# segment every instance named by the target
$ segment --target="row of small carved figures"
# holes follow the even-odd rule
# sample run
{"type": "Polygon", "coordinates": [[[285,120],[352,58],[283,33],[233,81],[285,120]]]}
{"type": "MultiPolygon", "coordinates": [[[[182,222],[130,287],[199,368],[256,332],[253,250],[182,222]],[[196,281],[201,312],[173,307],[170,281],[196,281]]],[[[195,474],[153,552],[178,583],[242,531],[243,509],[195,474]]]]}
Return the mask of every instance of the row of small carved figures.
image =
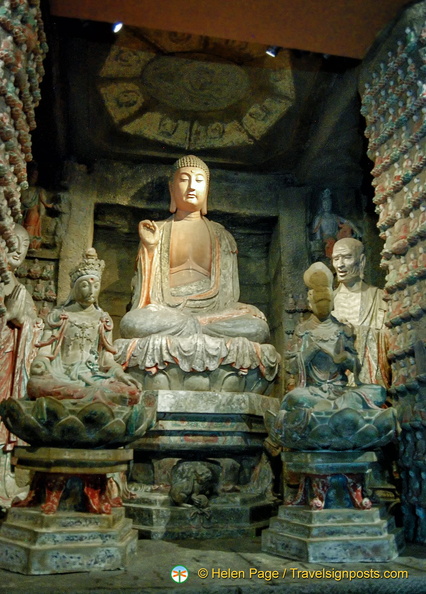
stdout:
{"type": "Polygon", "coordinates": [[[407,124],[398,129],[392,137],[379,148],[381,149],[374,151],[369,149],[367,153],[370,159],[374,161],[375,165],[371,173],[375,178],[380,176],[394,164],[397,162],[422,140],[426,134],[426,109],[424,106],[407,124]]]}
{"type": "MultiPolygon", "coordinates": [[[[421,509],[426,507],[426,469],[424,468],[414,466],[412,461],[410,466],[404,464],[401,470],[401,477],[403,484],[403,492],[401,495],[401,499],[412,505],[419,506],[421,509]]],[[[426,538],[426,526],[422,526],[421,531],[422,536],[419,541],[424,543],[426,538]]],[[[422,517],[423,523],[426,523],[426,510],[423,510],[422,517]]],[[[416,516],[416,525],[417,523],[419,514],[417,509],[416,516]]],[[[415,538],[414,534],[410,539],[412,542],[415,538]]]]}
{"type": "Polygon", "coordinates": [[[411,118],[417,117],[419,118],[413,121],[417,124],[420,129],[423,124],[422,117],[423,109],[426,104],[426,89],[424,89],[422,94],[408,107],[406,109],[402,107],[403,112],[398,118],[396,113],[390,113],[387,123],[383,122],[383,127],[377,129],[377,133],[373,136],[371,131],[365,134],[369,140],[367,153],[370,158],[374,158],[372,156],[376,150],[397,134],[400,134],[400,129],[407,125],[410,121],[411,118]]]}
{"type": "MultiPolygon", "coordinates": [[[[415,69],[413,63],[413,72],[401,85],[401,87],[393,87],[393,93],[389,94],[387,101],[383,101],[383,97],[378,96],[379,107],[374,100],[372,115],[366,116],[367,124],[365,130],[365,136],[373,142],[379,137],[380,133],[385,133],[387,127],[393,123],[398,128],[405,123],[424,105],[423,99],[426,93],[426,84],[419,80],[419,72],[415,69]]],[[[365,109],[360,108],[362,115],[365,115],[365,109]]]]}
{"type": "Polygon", "coordinates": [[[48,262],[42,267],[37,257],[32,261],[26,261],[16,270],[15,275],[19,278],[41,279],[45,280],[49,280],[53,279],[54,275],[54,262],[48,262]]]}
{"type": "Polygon", "coordinates": [[[383,174],[387,170],[421,142],[426,133],[426,125],[425,116],[426,108],[415,114],[410,122],[398,129],[392,137],[386,142],[374,153],[370,149],[367,154],[374,163],[374,167],[371,171],[371,175],[376,178],[383,174]]]}
{"type": "Polygon", "coordinates": [[[423,244],[418,247],[411,249],[408,257],[402,256],[395,258],[391,261],[385,260],[381,260],[381,266],[386,266],[388,270],[385,287],[388,293],[393,293],[399,289],[403,290],[408,286],[415,284],[426,277],[426,249],[423,244]]]}
{"type": "Polygon", "coordinates": [[[381,233],[394,226],[399,219],[403,219],[408,217],[413,218],[422,213],[418,212],[412,213],[426,204],[426,183],[421,183],[421,178],[415,178],[413,182],[404,187],[402,191],[398,192],[395,196],[387,198],[386,202],[380,204],[375,207],[375,211],[379,216],[377,226],[381,233]]]}
{"type": "Polygon", "coordinates": [[[33,283],[30,279],[24,279],[23,283],[27,290],[32,296],[35,301],[45,301],[55,302],[57,297],[55,286],[53,280],[45,281],[38,279],[33,283]]]}
{"type": "Polygon", "coordinates": [[[410,56],[415,50],[423,48],[426,44],[426,27],[423,27],[419,35],[410,27],[406,27],[405,32],[405,39],[399,39],[396,43],[396,52],[389,51],[387,55],[388,59],[386,64],[383,60],[379,65],[379,70],[372,73],[371,82],[365,83],[365,88],[362,99],[363,105],[368,105],[371,101],[371,99],[387,86],[389,82],[399,74],[399,70],[406,65],[410,66],[410,56]]]}
{"type": "Polygon", "coordinates": [[[418,371],[415,357],[411,355],[403,358],[392,360],[391,364],[392,372],[392,385],[388,392],[392,396],[396,395],[399,397],[403,397],[409,394],[414,394],[418,392],[420,388],[420,385],[425,385],[426,381],[426,373],[419,373],[418,371]]]}
{"type": "Polygon", "coordinates": [[[395,169],[393,173],[388,171],[382,176],[373,180],[372,184],[375,188],[375,196],[373,200],[374,204],[383,204],[387,199],[400,191],[420,174],[423,170],[426,164],[426,155],[420,145],[416,145],[417,149],[413,160],[407,157],[404,159],[403,163],[398,162],[393,164],[395,169]]]}
{"type": "Polygon", "coordinates": [[[290,314],[298,312],[299,313],[304,313],[308,311],[307,300],[306,292],[301,294],[289,294],[284,308],[286,312],[290,314]]]}
{"type": "Polygon", "coordinates": [[[388,310],[385,323],[387,327],[392,328],[413,320],[419,320],[425,315],[426,309],[426,280],[421,281],[404,289],[403,291],[397,291],[391,295],[388,295],[388,310]]]}
{"type": "MultiPolygon", "coordinates": [[[[410,248],[416,248],[420,253],[420,246],[417,245],[426,238],[426,204],[423,204],[420,208],[414,211],[407,217],[402,217],[401,213],[397,213],[397,219],[393,227],[389,227],[384,232],[382,225],[380,236],[385,242],[382,250],[381,255],[384,260],[389,260],[395,256],[404,256],[410,248]]],[[[386,267],[385,263],[382,267],[386,267]]]]}
{"type": "Polygon", "coordinates": [[[414,355],[415,347],[420,333],[424,332],[424,322],[423,324],[418,320],[411,320],[407,322],[393,327],[389,337],[388,349],[387,356],[390,361],[394,361],[410,357],[414,355]]]}

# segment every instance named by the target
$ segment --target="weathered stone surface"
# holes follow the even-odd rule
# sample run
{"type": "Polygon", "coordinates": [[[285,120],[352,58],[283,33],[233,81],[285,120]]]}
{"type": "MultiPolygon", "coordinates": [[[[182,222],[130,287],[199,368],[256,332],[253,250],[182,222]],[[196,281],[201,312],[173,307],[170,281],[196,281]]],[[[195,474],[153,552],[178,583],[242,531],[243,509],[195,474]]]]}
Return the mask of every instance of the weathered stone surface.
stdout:
{"type": "Polygon", "coordinates": [[[262,550],[275,555],[312,563],[347,562],[386,562],[396,558],[404,546],[403,534],[401,529],[395,529],[393,521],[387,518],[378,520],[376,510],[359,510],[359,516],[356,522],[352,521],[347,527],[347,510],[332,510],[332,515],[327,517],[327,510],[306,512],[304,517],[300,517],[302,510],[292,510],[291,517],[284,517],[287,511],[282,512],[280,507],[280,517],[271,520],[270,528],[262,532],[262,550]],[[323,524],[319,525],[310,519],[316,516],[322,517],[323,524]],[[305,518],[310,513],[311,517],[305,518]]]}
{"type": "Polygon", "coordinates": [[[14,449],[14,463],[19,467],[47,473],[84,474],[104,474],[123,471],[126,471],[128,463],[133,457],[133,451],[121,449],[109,450],[100,450],[63,448],[43,447],[38,448],[22,447],[18,447],[14,449]]]}
{"type": "Polygon", "coordinates": [[[253,537],[269,524],[269,518],[276,513],[277,504],[276,500],[260,495],[242,495],[234,493],[216,497],[210,500],[210,504],[207,510],[197,509],[192,506],[180,507],[171,504],[169,496],[165,493],[141,493],[134,502],[125,504],[126,516],[132,518],[135,528],[139,531],[139,535],[144,538],[157,539],[169,539],[192,538],[202,539],[230,537],[235,536],[253,537]]]}
{"type": "Polygon", "coordinates": [[[101,516],[72,512],[59,512],[53,516],[46,516],[39,510],[22,509],[10,511],[0,530],[0,568],[29,575],[35,575],[89,571],[123,569],[130,561],[137,548],[137,532],[132,529],[132,522],[124,517],[124,509],[114,509],[111,516],[101,516]]]}

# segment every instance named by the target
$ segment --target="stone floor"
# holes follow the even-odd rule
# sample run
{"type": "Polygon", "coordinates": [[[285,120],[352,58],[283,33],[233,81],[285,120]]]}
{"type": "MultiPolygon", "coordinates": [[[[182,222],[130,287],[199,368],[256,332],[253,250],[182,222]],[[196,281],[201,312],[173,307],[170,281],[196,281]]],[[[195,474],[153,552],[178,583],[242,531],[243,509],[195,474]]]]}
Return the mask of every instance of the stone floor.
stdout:
{"type": "Polygon", "coordinates": [[[409,545],[401,557],[390,563],[325,564],[321,565],[292,561],[262,553],[260,537],[250,539],[233,539],[169,541],[140,540],[138,553],[128,570],[31,577],[0,570],[0,592],[28,594],[84,593],[108,594],[123,593],[172,593],[225,592],[232,594],[283,592],[309,593],[364,592],[369,594],[394,592],[423,594],[426,590],[426,546],[409,545]],[[183,583],[175,583],[170,576],[172,568],[181,564],[189,570],[189,578],[183,583]],[[338,572],[345,570],[356,572],[380,572],[380,577],[357,577],[340,579],[338,572]],[[382,575],[386,572],[408,571],[408,577],[386,578],[382,575]],[[206,569],[209,576],[203,579],[197,576],[197,571],[206,569]],[[228,571],[241,572],[236,578],[226,577],[228,571]],[[269,580],[267,571],[276,571],[278,576],[269,580]],[[319,576],[310,578],[307,572],[320,571],[319,576]],[[218,577],[218,570],[225,572],[224,577],[218,577]],[[328,570],[330,577],[321,577],[328,570]]]}

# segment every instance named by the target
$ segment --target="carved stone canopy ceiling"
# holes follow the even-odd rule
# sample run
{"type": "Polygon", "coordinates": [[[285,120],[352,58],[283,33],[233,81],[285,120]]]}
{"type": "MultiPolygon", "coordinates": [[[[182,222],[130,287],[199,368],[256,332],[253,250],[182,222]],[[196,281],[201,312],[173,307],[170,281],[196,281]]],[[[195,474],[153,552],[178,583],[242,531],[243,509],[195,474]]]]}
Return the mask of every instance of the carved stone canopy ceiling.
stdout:
{"type": "Polygon", "coordinates": [[[68,132],[73,156],[80,162],[89,162],[101,158],[124,160],[175,159],[185,152],[193,152],[213,163],[233,167],[267,167],[274,157],[279,169],[290,171],[305,143],[313,113],[312,102],[318,107],[318,96],[327,92],[332,80],[321,75],[325,61],[323,55],[282,49],[275,58],[267,56],[265,45],[186,34],[131,27],[125,27],[114,37],[106,24],[81,22],[59,19],[57,41],[60,48],[60,72],[66,91],[61,100],[53,90],[53,100],[62,114],[64,103],[67,107],[67,117],[64,126],[68,132]]]}
{"type": "Polygon", "coordinates": [[[182,34],[144,30],[132,30],[117,40],[110,50],[99,73],[96,83],[115,129],[143,142],[149,140],[177,149],[195,152],[211,149],[250,147],[265,136],[293,105],[295,94],[290,52],[282,50],[274,60],[266,56],[264,46],[182,34]]]}

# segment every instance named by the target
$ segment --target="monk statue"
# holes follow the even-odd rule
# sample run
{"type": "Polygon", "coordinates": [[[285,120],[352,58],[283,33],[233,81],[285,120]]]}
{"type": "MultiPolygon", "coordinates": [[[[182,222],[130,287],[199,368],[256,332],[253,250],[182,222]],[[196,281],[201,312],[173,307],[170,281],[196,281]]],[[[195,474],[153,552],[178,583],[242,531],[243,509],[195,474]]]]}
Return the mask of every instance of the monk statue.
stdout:
{"type": "Polygon", "coordinates": [[[239,286],[237,266],[237,249],[234,239],[222,226],[207,219],[207,200],[210,173],[206,164],[200,158],[191,155],[180,158],[174,165],[169,185],[171,199],[170,210],[173,214],[169,219],[156,223],[145,219],[139,223],[140,246],[137,258],[137,271],[133,282],[134,290],[131,310],[121,319],[120,330],[123,338],[140,338],[154,334],[180,336],[187,336],[201,333],[216,337],[244,337],[251,341],[263,343],[268,339],[269,331],[265,317],[256,307],[239,303],[239,286]]]}
{"type": "Polygon", "coordinates": [[[102,272],[105,264],[103,260],[99,260],[94,249],[90,248],[86,252],[81,263],[70,273],[71,281],[71,292],[65,303],[54,309],[46,317],[46,327],[39,345],[40,349],[31,367],[31,374],[27,388],[29,398],[51,397],[60,400],[72,399],[87,402],[99,401],[109,405],[133,405],[139,403],[140,387],[137,381],[125,373],[119,364],[114,361],[114,349],[111,343],[112,323],[110,316],[99,307],[98,302],[102,272]]]}
{"type": "Polygon", "coordinates": [[[361,384],[358,380],[359,363],[354,345],[354,340],[351,328],[336,320],[331,314],[333,307],[333,275],[326,265],[318,262],[312,265],[304,274],[304,280],[309,289],[308,294],[308,302],[312,313],[311,317],[296,327],[292,348],[286,355],[288,372],[298,375],[299,381],[297,387],[286,394],[283,400],[281,408],[287,411],[301,408],[320,410],[325,410],[349,408],[354,409],[377,409],[385,402],[386,392],[381,386],[361,384]],[[347,371],[353,372],[356,385],[348,386],[347,371]]]}
{"type": "Polygon", "coordinates": [[[353,238],[345,238],[336,242],[333,249],[332,260],[339,284],[334,296],[334,307],[333,316],[340,321],[353,327],[355,335],[355,346],[360,362],[359,380],[365,383],[378,384],[388,388],[390,384],[390,368],[387,358],[387,330],[384,326],[384,319],[387,308],[383,296],[383,291],[379,288],[367,285],[363,280],[363,275],[366,261],[363,243],[353,238]]]}

